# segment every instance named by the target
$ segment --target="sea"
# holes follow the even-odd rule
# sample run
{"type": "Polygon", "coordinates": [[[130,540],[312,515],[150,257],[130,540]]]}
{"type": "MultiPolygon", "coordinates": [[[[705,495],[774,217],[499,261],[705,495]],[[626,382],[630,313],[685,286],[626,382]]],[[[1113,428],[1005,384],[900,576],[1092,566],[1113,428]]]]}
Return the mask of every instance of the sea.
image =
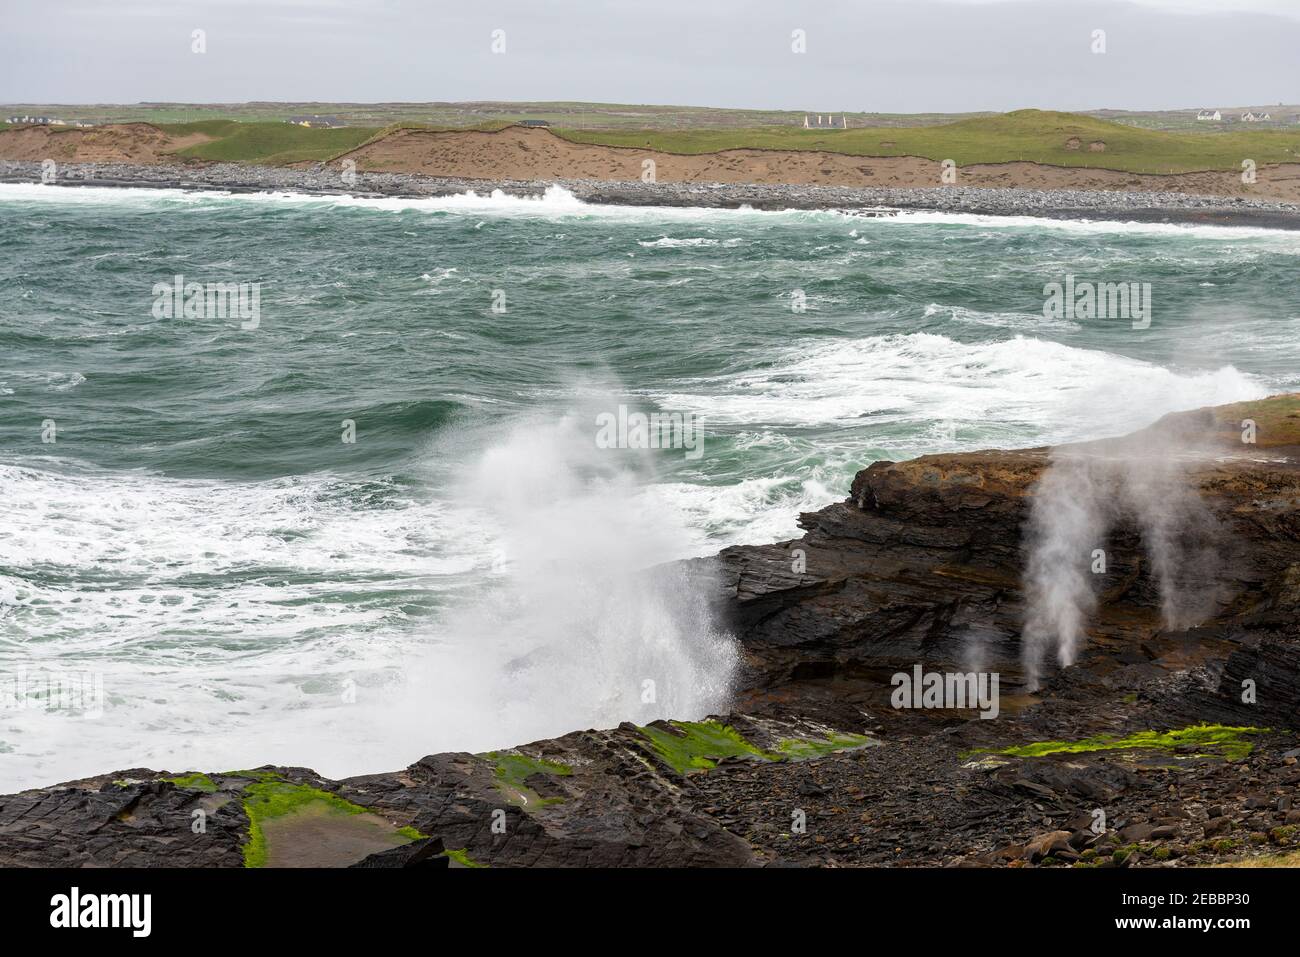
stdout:
{"type": "Polygon", "coordinates": [[[432,752],[493,750],[586,728],[726,712],[741,650],[712,617],[704,589],[662,567],[735,545],[797,538],[797,515],[845,498],[854,473],[874,462],[949,451],[1036,446],[1122,434],[1176,411],[1300,389],[1300,233],[1267,229],[1097,222],[916,212],[760,211],[586,205],[558,187],[535,199],[473,194],[434,199],[381,199],[0,184],[0,792],[119,770],[222,771],[273,763],[310,767],[334,777],[400,768],[432,752]],[[1051,307],[1068,283],[1071,309],[1051,307]]]}

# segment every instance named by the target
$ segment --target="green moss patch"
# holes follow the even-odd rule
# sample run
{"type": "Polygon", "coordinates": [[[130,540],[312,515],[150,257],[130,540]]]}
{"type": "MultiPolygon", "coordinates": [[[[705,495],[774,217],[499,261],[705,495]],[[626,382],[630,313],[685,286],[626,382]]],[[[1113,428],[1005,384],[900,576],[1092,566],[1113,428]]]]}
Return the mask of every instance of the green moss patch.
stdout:
{"type": "Polygon", "coordinates": [[[867,746],[874,742],[867,735],[833,732],[826,738],[796,737],[781,739],[774,750],[765,750],[749,742],[735,728],[713,721],[693,722],[671,721],[670,725],[680,734],[653,725],[640,728],[654,752],[680,774],[713,769],[719,760],[727,758],[746,758],[763,761],[802,760],[819,758],[835,752],[867,746]]]}
{"type": "Polygon", "coordinates": [[[338,863],[358,859],[368,853],[407,843],[418,838],[412,828],[393,828],[369,810],[328,792],[305,785],[296,785],[281,781],[262,781],[245,786],[243,806],[249,819],[249,839],[243,849],[245,867],[265,867],[270,860],[268,829],[276,829],[282,836],[290,823],[301,828],[302,843],[295,854],[286,854],[281,857],[300,861],[304,865],[327,866],[335,862],[322,859],[335,850],[343,857],[338,863]]]}
{"type": "Polygon", "coordinates": [[[484,757],[496,764],[495,771],[498,787],[512,803],[530,810],[563,802],[563,797],[542,797],[524,783],[535,774],[554,776],[570,776],[573,768],[564,764],[515,752],[488,752],[484,757]]]}
{"type": "Polygon", "coordinates": [[[706,770],[714,768],[718,759],[733,757],[748,757],[760,760],[774,760],[776,757],[751,744],[732,727],[711,721],[695,722],[672,721],[671,726],[682,733],[676,734],[662,728],[647,726],[639,729],[659,756],[679,773],[684,774],[694,770],[706,770]]]}
{"type": "Polygon", "coordinates": [[[786,758],[793,760],[803,760],[820,758],[835,752],[869,746],[877,743],[867,735],[833,732],[824,739],[796,738],[780,739],[775,751],[786,758]]]}
{"type": "Polygon", "coordinates": [[[466,847],[458,849],[449,849],[443,852],[443,855],[459,866],[469,868],[483,868],[488,866],[475,861],[468,855],[466,847]]]}
{"type": "Polygon", "coordinates": [[[1167,751],[1194,748],[1199,755],[1217,755],[1231,761],[1240,760],[1251,754],[1254,745],[1246,740],[1246,736],[1267,733],[1269,729],[1215,725],[1198,725],[1181,729],[1165,731],[1141,731],[1127,736],[1101,735],[1072,742],[1056,741],[1038,742],[999,750],[983,749],[985,752],[1019,757],[1036,757],[1059,753],[1077,753],[1112,750],[1145,749],[1167,751]]]}
{"type": "Polygon", "coordinates": [[[283,780],[279,773],[271,770],[254,769],[250,770],[237,770],[222,772],[216,776],[221,777],[230,777],[241,778],[259,782],[275,782],[283,780]]]}
{"type": "Polygon", "coordinates": [[[212,794],[218,790],[218,786],[208,775],[201,773],[161,779],[173,784],[179,788],[204,791],[212,794]]]}

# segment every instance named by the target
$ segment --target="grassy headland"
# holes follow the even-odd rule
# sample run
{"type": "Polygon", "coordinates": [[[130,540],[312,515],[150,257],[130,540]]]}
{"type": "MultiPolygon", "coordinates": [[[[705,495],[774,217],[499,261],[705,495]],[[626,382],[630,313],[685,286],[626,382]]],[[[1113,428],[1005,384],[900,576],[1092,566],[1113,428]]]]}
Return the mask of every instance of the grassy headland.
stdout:
{"type": "MultiPolygon", "coordinates": [[[[1211,133],[1174,133],[1140,128],[1075,114],[1024,110],[1003,115],[979,117],[942,125],[895,128],[864,128],[835,131],[784,127],[682,130],[587,130],[559,127],[551,132],[570,142],[692,155],[737,149],[823,151],[859,156],[916,156],[937,161],[951,159],[961,166],[1021,161],[1061,166],[1110,169],[1136,173],[1166,173],[1240,169],[1243,158],[1258,164],[1300,162],[1300,130],[1211,133]]],[[[210,142],[180,151],[180,155],[202,159],[273,164],[326,160],[398,129],[449,129],[405,123],[378,128],[309,129],[288,124],[208,121],[161,126],[175,136],[197,131],[216,138],[210,142]]],[[[477,126],[487,131],[506,127],[504,122],[477,126]]]]}
{"type": "Polygon", "coordinates": [[[563,137],[575,142],[648,149],[679,154],[698,154],[730,149],[814,150],[864,156],[917,156],[937,161],[950,158],[960,166],[1021,161],[1062,166],[1102,168],[1138,173],[1167,173],[1240,169],[1243,158],[1260,163],[1300,162],[1300,130],[1178,133],[1144,129],[1072,113],[1023,110],[1001,115],[968,119],[943,125],[902,128],[865,128],[841,130],[806,130],[801,127],[773,127],[742,130],[615,131],[556,130],[563,137]]]}
{"type": "MultiPolygon", "coordinates": [[[[533,135],[555,135],[570,143],[698,157],[726,150],[821,152],[857,157],[915,157],[935,162],[952,159],[959,167],[1025,162],[1075,169],[1109,170],[1135,174],[1161,174],[1240,171],[1246,159],[1259,165],[1300,162],[1300,126],[1220,131],[1168,132],[1071,113],[1023,110],[1006,114],[978,116],[945,123],[895,127],[875,126],[833,130],[805,129],[800,125],[666,129],[590,129],[554,125],[533,135]]],[[[183,159],[275,165],[328,161],[408,129],[436,132],[497,131],[512,125],[505,119],[451,127],[401,121],[379,126],[360,125],[335,128],[308,128],[283,122],[211,118],[179,123],[149,123],[166,137],[160,153],[183,159]]],[[[51,137],[89,143],[122,126],[89,128],[45,127],[51,137]]],[[[4,136],[27,135],[21,131],[5,130],[4,136]]]]}
{"type": "Polygon", "coordinates": [[[212,161],[255,163],[265,165],[287,165],[292,163],[325,161],[340,153],[354,149],[378,131],[374,128],[350,127],[327,129],[303,127],[287,123],[209,120],[180,124],[164,124],[159,127],[170,135],[181,136],[198,133],[213,137],[211,141],[177,151],[179,156],[212,161]]]}

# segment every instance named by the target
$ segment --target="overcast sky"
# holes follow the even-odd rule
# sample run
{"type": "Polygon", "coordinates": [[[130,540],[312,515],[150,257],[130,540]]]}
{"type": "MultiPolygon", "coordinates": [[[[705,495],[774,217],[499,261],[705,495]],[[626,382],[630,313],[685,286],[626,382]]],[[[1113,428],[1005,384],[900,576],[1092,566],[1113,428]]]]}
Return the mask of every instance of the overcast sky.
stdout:
{"type": "Polygon", "coordinates": [[[240,102],[253,100],[384,101],[550,100],[894,112],[1106,108],[1156,109],[1300,102],[1300,0],[206,0],[0,0],[0,103],[240,102]],[[192,30],[206,31],[206,53],[192,53],[192,30]],[[1093,30],[1105,30],[1106,53],[1092,53],[1093,30]],[[794,30],[806,31],[806,53],[791,52],[794,30]],[[505,53],[492,52],[494,30],[504,31],[505,53]]]}

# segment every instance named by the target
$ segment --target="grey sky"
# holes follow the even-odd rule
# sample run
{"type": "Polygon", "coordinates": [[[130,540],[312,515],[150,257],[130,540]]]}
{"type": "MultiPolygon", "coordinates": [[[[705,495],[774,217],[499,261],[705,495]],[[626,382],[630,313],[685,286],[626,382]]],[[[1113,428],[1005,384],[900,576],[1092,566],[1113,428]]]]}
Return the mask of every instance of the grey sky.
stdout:
{"type": "Polygon", "coordinates": [[[235,102],[253,100],[388,101],[565,100],[887,112],[1107,108],[1149,109],[1300,102],[1300,0],[737,0],[178,0],[4,0],[0,42],[0,102],[235,102]],[[807,53],[791,53],[791,30],[806,30],[807,53]],[[207,53],[191,53],[193,29],[206,30],[207,53]],[[1092,30],[1106,30],[1106,54],[1091,53],[1092,30]],[[492,30],[505,30],[506,53],[491,52],[492,30]]]}

